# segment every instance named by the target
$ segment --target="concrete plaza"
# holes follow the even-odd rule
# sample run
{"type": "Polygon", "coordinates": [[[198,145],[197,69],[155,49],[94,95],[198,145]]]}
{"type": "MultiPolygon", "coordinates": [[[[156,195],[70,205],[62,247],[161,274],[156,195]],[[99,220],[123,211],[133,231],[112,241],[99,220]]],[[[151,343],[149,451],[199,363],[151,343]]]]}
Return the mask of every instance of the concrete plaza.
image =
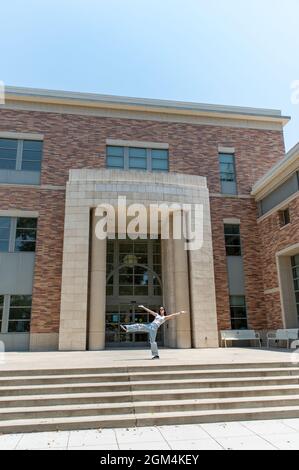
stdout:
{"type": "Polygon", "coordinates": [[[38,433],[0,435],[0,450],[113,450],[117,451],[128,450],[191,450],[195,451],[208,450],[299,450],[299,419],[284,419],[286,420],[259,421],[222,423],[214,423],[190,425],[111,429],[76,431],[48,432],[38,433]]]}
{"type": "Polygon", "coordinates": [[[0,371],[17,370],[60,369],[64,369],[116,367],[155,366],[194,364],[203,365],[217,365],[277,363],[282,363],[299,362],[299,354],[295,353],[290,350],[278,349],[235,348],[195,349],[189,349],[183,350],[162,348],[160,351],[160,361],[151,361],[150,349],[110,350],[99,351],[69,352],[11,352],[0,355],[0,371]]]}

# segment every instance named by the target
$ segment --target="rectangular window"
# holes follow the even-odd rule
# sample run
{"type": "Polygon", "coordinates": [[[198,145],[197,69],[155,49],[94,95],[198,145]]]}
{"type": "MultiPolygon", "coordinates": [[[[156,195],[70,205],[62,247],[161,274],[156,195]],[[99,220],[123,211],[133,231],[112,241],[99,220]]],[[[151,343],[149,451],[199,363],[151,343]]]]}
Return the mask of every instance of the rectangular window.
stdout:
{"type": "Polygon", "coordinates": [[[123,169],[124,167],[124,149],[123,147],[109,146],[107,148],[107,167],[110,168],[119,168],[123,169]]]}
{"type": "Polygon", "coordinates": [[[37,223],[37,218],[17,218],[16,232],[15,243],[15,252],[35,252],[36,241],[37,223]]]}
{"type": "Polygon", "coordinates": [[[8,326],[8,333],[20,333],[29,332],[30,330],[31,309],[32,297],[31,295],[11,295],[10,298],[9,319],[8,326]]]}
{"type": "Polygon", "coordinates": [[[2,330],[3,313],[4,307],[4,295],[0,295],[0,334],[2,330]]]}
{"type": "Polygon", "coordinates": [[[17,154],[18,144],[18,140],[6,139],[0,139],[0,169],[7,170],[12,170],[16,169],[17,154]]]}
{"type": "Polygon", "coordinates": [[[247,312],[246,305],[245,296],[230,296],[230,306],[231,322],[231,326],[233,330],[239,330],[246,329],[248,328],[247,317],[247,312]]]}
{"type": "Polygon", "coordinates": [[[298,317],[298,322],[299,320],[299,254],[291,258],[294,284],[295,295],[296,305],[298,317]]]}
{"type": "Polygon", "coordinates": [[[18,170],[36,172],[41,172],[41,166],[43,143],[42,141],[26,140],[4,139],[0,139],[0,170],[18,170]]]}
{"type": "Polygon", "coordinates": [[[11,218],[9,217],[0,217],[0,252],[8,252],[9,250],[10,231],[11,229],[11,218]]]}
{"type": "Polygon", "coordinates": [[[168,165],[168,151],[166,150],[153,150],[151,151],[152,161],[152,170],[155,171],[167,171],[169,170],[168,165]]]}
{"type": "Polygon", "coordinates": [[[146,170],[147,168],[147,149],[141,148],[129,148],[129,168],[132,169],[139,169],[146,170]]]}
{"type": "Polygon", "coordinates": [[[286,209],[281,211],[280,211],[279,215],[280,221],[280,226],[283,227],[289,224],[290,224],[291,220],[290,219],[290,215],[289,208],[286,209]]]}
{"type": "Polygon", "coordinates": [[[42,152],[43,142],[39,141],[26,140],[23,141],[23,145],[22,162],[21,169],[27,171],[31,171],[40,172],[41,168],[42,152]]]}
{"type": "Polygon", "coordinates": [[[23,217],[19,218],[9,217],[0,217],[0,252],[21,252],[25,251],[30,252],[35,252],[36,244],[37,222],[37,218],[29,218],[23,217]]]}
{"type": "Polygon", "coordinates": [[[242,256],[241,245],[240,229],[240,225],[236,224],[224,224],[225,239],[226,255],[229,256],[242,256]]]}
{"type": "Polygon", "coordinates": [[[131,169],[147,171],[169,171],[169,155],[168,150],[164,150],[133,147],[129,147],[107,146],[107,168],[115,168],[129,170],[131,169]]]}
{"type": "Polygon", "coordinates": [[[236,178],[235,163],[235,158],[234,154],[227,154],[219,153],[220,176],[221,184],[221,189],[223,194],[237,194],[236,178]]]}

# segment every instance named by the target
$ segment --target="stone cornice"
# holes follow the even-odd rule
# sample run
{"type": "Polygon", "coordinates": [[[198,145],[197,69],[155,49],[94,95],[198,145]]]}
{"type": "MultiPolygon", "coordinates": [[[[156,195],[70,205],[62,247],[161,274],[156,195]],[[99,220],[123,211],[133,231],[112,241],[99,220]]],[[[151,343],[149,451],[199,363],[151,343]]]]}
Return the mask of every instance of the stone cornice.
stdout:
{"type": "Polygon", "coordinates": [[[5,105],[1,105],[0,108],[9,109],[30,106],[30,109],[59,112],[73,112],[78,113],[81,109],[85,113],[91,112],[96,110],[120,112],[126,112],[133,115],[136,113],[148,115],[150,120],[155,116],[163,117],[171,120],[171,116],[176,117],[176,121],[180,117],[198,118],[212,120],[211,124],[216,124],[218,119],[224,126],[226,121],[228,126],[231,121],[236,126],[238,122],[243,127],[271,128],[271,124],[275,128],[284,126],[290,118],[282,115],[280,111],[274,110],[232,106],[215,105],[154,99],[134,98],[117,96],[103,95],[91,93],[83,93],[16,87],[5,87],[5,105]]]}

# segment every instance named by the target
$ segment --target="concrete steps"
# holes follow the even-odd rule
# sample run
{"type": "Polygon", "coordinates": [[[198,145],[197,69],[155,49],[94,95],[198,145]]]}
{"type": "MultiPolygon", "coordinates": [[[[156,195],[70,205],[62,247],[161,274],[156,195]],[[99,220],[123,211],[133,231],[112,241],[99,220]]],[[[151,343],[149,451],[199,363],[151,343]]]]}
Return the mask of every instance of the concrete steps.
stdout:
{"type": "Polygon", "coordinates": [[[62,430],[171,424],[299,417],[299,368],[293,364],[235,364],[231,366],[205,365],[178,365],[110,368],[24,371],[0,371],[0,433],[62,430]]]}
{"type": "Polygon", "coordinates": [[[46,375],[40,375],[37,377],[24,375],[12,378],[10,377],[0,377],[0,388],[7,385],[12,386],[30,385],[65,384],[94,383],[119,382],[126,382],[151,380],[152,381],[156,380],[197,379],[234,378],[235,376],[248,378],[255,377],[299,376],[299,367],[290,367],[287,370],[280,368],[243,369],[229,369],[205,371],[201,370],[196,370],[192,371],[184,370],[146,372],[146,371],[141,372],[123,373],[104,374],[100,373],[96,374],[68,374],[46,375]]]}

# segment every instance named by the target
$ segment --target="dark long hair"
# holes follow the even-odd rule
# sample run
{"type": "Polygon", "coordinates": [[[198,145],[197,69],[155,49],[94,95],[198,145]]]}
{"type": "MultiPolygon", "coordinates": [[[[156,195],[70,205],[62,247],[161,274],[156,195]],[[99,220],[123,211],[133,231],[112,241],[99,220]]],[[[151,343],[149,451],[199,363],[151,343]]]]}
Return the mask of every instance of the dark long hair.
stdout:
{"type": "Polygon", "coordinates": [[[159,314],[162,308],[164,309],[164,316],[167,316],[167,311],[165,307],[163,306],[162,305],[159,309],[159,314]]]}

